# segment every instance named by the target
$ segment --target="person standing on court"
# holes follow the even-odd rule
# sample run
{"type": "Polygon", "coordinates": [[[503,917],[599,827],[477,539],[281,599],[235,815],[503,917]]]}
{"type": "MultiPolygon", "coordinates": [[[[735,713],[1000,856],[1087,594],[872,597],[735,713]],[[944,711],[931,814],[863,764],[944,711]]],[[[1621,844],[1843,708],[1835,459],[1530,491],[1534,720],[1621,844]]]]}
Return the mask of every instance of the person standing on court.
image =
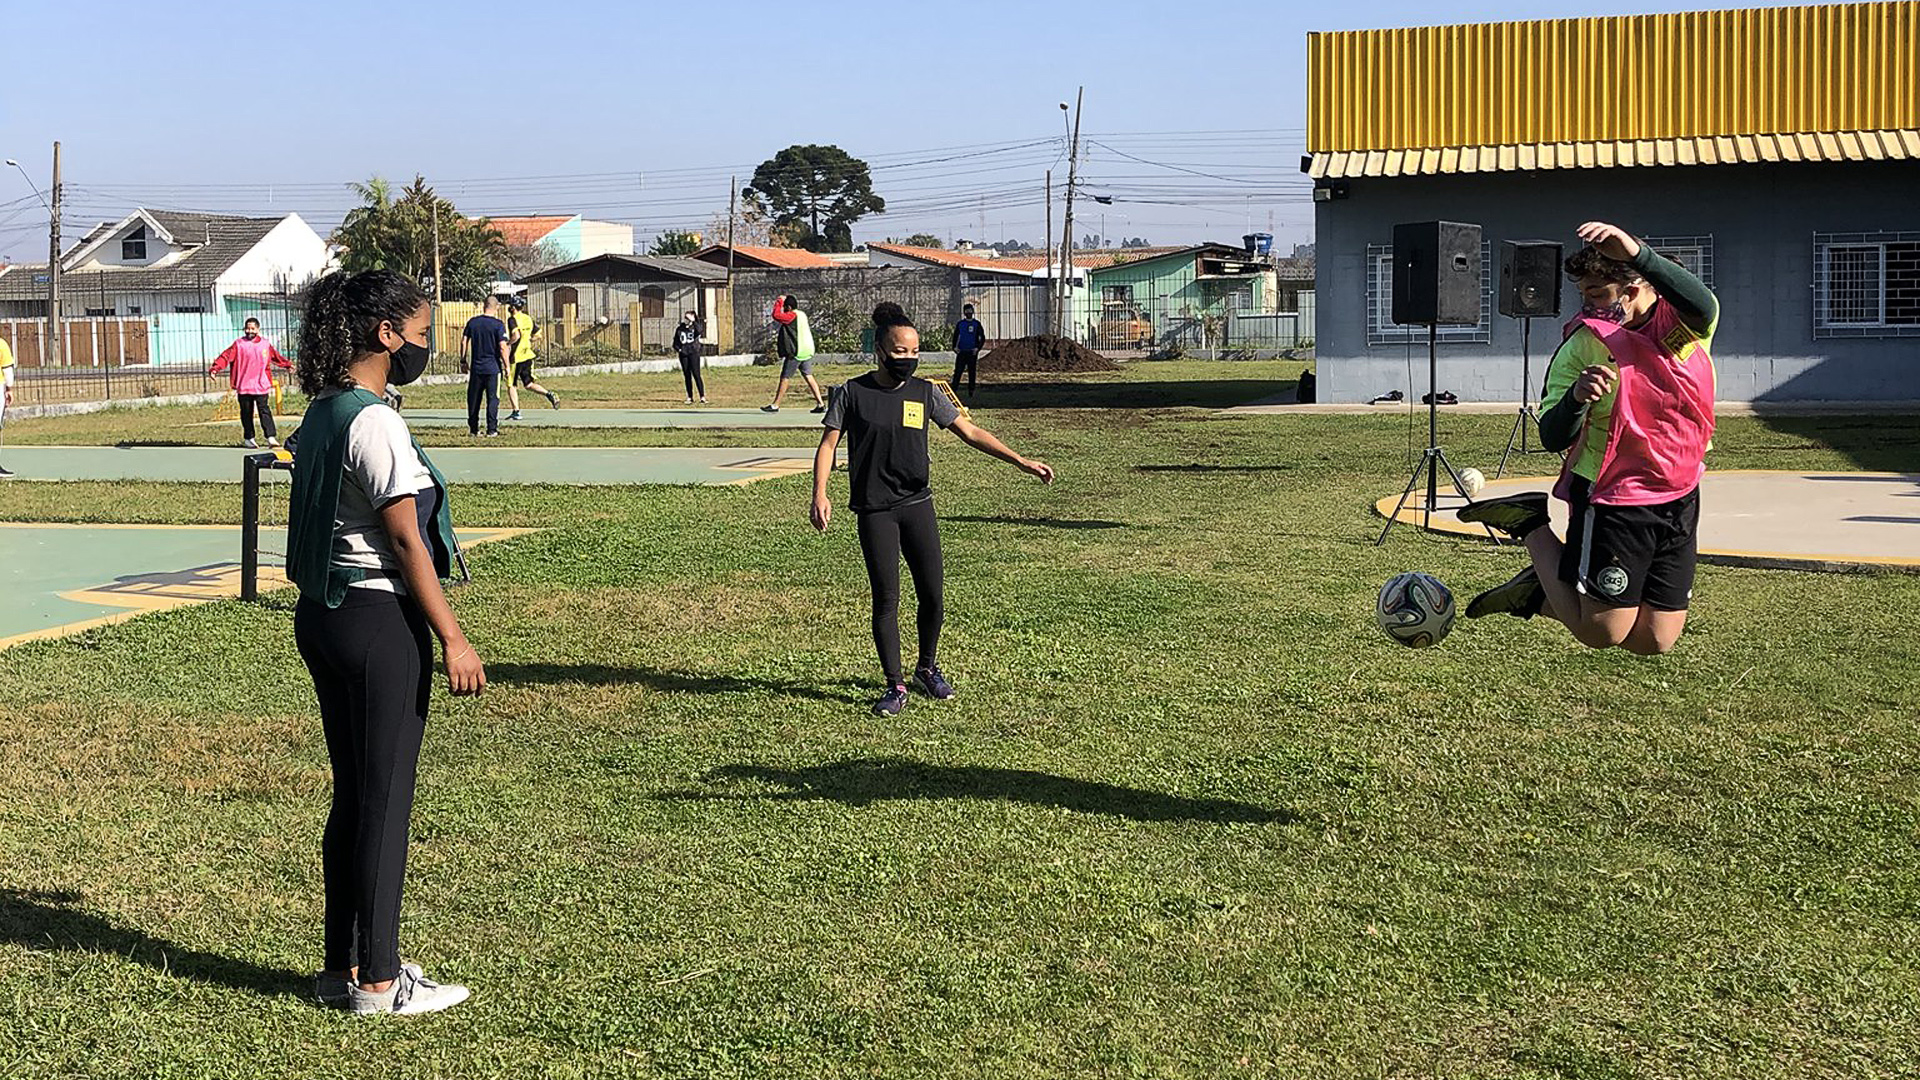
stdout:
{"type": "Polygon", "coordinates": [[[697,387],[699,404],[707,403],[701,369],[701,329],[695,312],[689,311],[683,313],[682,319],[673,336],[673,346],[678,356],[686,387],[686,404],[693,404],[697,387]]]}
{"type": "Polygon", "coordinates": [[[837,388],[822,422],[825,430],[815,456],[811,522],[824,532],[833,516],[827,488],[841,436],[849,441],[848,471],[860,545],[872,589],[872,634],[886,681],[886,691],[871,707],[877,716],[898,716],[908,700],[898,629],[899,567],[903,557],[912,575],[917,599],[918,658],[914,670],[915,683],[930,697],[944,701],[956,693],[938,665],[937,650],[944,619],[944,566],[930,480],[929,424],[949,430],[970,446],[1051,484],[1056,474],[1046,462],[1024,458],[966,417],[946,386],[914,375],[919,361],[919,333],[899,304],[881,303],[873,314],[878,368],[837,388]]]}
{"type": "Polygon", "coordinates": [[[508,349],[513,365],[507,388],[510,404],[509,420],[521,420],[519,387],[523,386],[546,397],[552,409],[558,409],[557,395],[536,382],[533,371],[537,354],[531,344],[535,328],[534,320],[525,310],[526,302],[525,295],[521,294],[508,300],[503,319],[508,328],[508,349]]]}
{"type": "Polygon", "coordinates": [[[977,391],[977,367],[979,351],[986,341],[983,325],[975,318],[975,307],[971,304],[964,304],[962,318],[955,324],[953,338],[956,360],[952,386],[957,392],[964,372],[968,379],[968,393],[971,397],[977,391]]]}
{"type": "Polygon", "coordinates": [[[469,996],[467,988],[433,982],[417,965],[401,963],[397,935],[416,774],[433,682],[432,639],[439,637],[451,693],[479,694],[487,683],[484,668],[441,589],[457,551],[443,478],[381,393],[416,380],[427,366],[430,304],[416,283],[392,270],[330,273],[310,289],[302,332],[297,379],[311,400],[300,427],[291,488],[286,569],[300,592],[293,618],[295,642],[313,680],[333,778],[332,801],[322,842],[325,960],[312,988],[319,1003],[355,1014],[434,1012],[458,1004],[469,996]]]}
{"type": "Polygon", "coordinates": [[[258,319],[250,317],[243,323],[243,334],[216,358],[210,370],[210,375],[230,370],[230,384],[238,400],[245,448],[257,448],[253,419],[257,411],[261,431],[269,447],[278,446],[276,426],[272,412],[273,385],[271,374],[273,368],[291,371],[294,365],[278,353],[273,344],[260,334],[258,319]]]}
{"type": "Polygon", "coordinates": [[[508,359],[508,330],[498,315],[500,298],[490,295],[484,302],[482,313],[470,318],[463,329],[464,351],[463,368],[468,374],[468,414],[470,434],[477,437],[482,433],[479,424],[480,406],[483,395],[487,404],[485,437],[496,437],[498,433],[499,381],[508,359]]]}
{"type": "Polygon", "coordinates": [[[814,413],[824,413],[826,407],[822,391],[812,372],[813,342],[806,314],[799,309],[796,296],[786,295],[776,299],[771,315],[777,325],[776,352],[782,364],[782,370],[772,402],[761,409],[767,412],[778,412],[790,381],[797,372],[802,376],[815,401],[814,413]]]}

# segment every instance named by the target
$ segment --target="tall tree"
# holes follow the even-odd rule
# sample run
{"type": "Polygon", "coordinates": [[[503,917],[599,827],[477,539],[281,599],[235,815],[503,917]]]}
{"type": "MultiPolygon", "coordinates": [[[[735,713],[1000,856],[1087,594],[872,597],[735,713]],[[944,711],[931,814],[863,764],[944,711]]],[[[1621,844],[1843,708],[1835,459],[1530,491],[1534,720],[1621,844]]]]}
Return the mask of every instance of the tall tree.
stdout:
{"type": "Polygon", "coordinates": [[[437,195],[419,175],[396,196],[389,181],[376,177],[352,187],[364,203],[350,212],[329,240],[343,249],[342,267],[351,271],[383,268],[397,270],[431,291],[435,264],[435,225],[437,219],[442,297],[451,300],[477,300],[483,298],[499,270],[505,265],[507,250],[500,232],[483,219],[475,220],[462,216],[452,202],[437,195]]]}
{"type": "Polygon", "coordinates": [[[757,167],[750,184],[741,190],[744,197],[767,207],[776,225],[802,225],[806,231],[801,245],[811,251],[851,251],[851,225],[865,214],[885,212],[885,201],[873,191],[869,165],[834,145],[791,145],[757,167]]]}
{"type": "Polygon", "coordinates": [[[944,243],[940,238],[932,234],[924,233],[915,233],[902,240],[894,240],[890,237],[887,242],[901,244],[905,246],[939,249],[944,248],[944,243]]]}
{"type": "Polygon", "coordinates": [[[658,256],[688,256],[699,250],[702,245],[700,236],[692,231],[670,230],[657,235],[648,250],[648,254],[658,256]]]}

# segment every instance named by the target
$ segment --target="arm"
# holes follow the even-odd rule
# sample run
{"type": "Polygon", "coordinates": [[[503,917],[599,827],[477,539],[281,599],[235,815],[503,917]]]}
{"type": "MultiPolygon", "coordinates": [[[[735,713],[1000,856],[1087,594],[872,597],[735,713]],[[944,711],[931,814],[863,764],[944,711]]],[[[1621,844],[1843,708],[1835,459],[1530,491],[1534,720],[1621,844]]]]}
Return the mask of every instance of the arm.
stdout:
{"type": "Polygon", "coordinates": [[[1674,262],[1658,255],[1625,230],[1604,222],[1592,221],[1583,224],[1577,231],[1580,238],[1593,245],[1606,257],[1626,262],[1642,275],[1662,298],[1673,305],[1683,324],[1696,333],[1704,336],[1710,334],[1717,323],[1719,308],[1718,300],[1701,280],[1674,262]]]}
{"type": "Polygon", "coordinates": [[[291,371],[294,367],[293,363],[277,352],[276,348],[269,344],[268,348],[270,362],[275,366],[291,371]]]}
{"type": "Polygon", "coordinates": [[[440,638],[451,692],[457,695],[479,694],[487,682],[483,665],[459,626],[438,579],[427,543],[420,533],[414,495],[392,499],[380,509],[382,522],[401,566],[402,577],[411,596],[420,604],[433,631],[440,638]]]}
{"type": "Polygon", "coordinates": [[[1562,454],[1573,446],[1586,422],[1589,406],[1613,391],[1615,374],[1611,358],[1598,338],[1583,328],[1568,338],[1556,352],[1550,364],[1542,399],[1547,405],[1539,418],[1539,431],[1543,448],[1562,454]]]}
{"type": "Polygon", "coordinates": [[[211,369],[211,373],[218,373],[225,370],[233,364],[237,358],[237,351],[238,343],[237,341],[216,357],[211,369]]]}
{"type": "Polygon", "coordinates": [[[794,311],[785,307],[785,297],[783,296],[777,299],[771,313],[771,317],[778,323],[785,324],[793,322],[796,316],[794,311]]]}
{"type": "Polygon", "coordinates": [[[968,445],[988,455],[1009,463],[1049,484],[1053,482],[1055,476],[1053,468],[1042,461],[1026,458],[1009,448],[990,432],[964,417],[959,417],[948,428],[968,445]]]}
{"type": "Polygon", "coordinates": [[[818,530],[824,531],[831,519],[831,505],[827,495],[828,484],[841,433],[838,428],[827,428],[816,451],[813,469],[813,495],[810,515],[813,526],[818,530]]]}

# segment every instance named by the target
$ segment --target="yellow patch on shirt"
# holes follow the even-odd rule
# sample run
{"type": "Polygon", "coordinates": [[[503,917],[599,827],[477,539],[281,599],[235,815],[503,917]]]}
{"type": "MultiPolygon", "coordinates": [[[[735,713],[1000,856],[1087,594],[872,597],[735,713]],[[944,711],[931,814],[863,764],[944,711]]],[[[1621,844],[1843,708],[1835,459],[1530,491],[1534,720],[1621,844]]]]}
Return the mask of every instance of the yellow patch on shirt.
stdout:
{"type": "Polygon", "coordinates": [[[1699,338],[1695,333],[1683,324],[1676,324],[1662,340],[1662,344],[1668,353],[1683,363],[1687,362],[1699,348],[1699,338]]]}
{"type": "Polygon", "coordinates": [[[904,401],[902,405],[902,426],[912,428],[924,428],[925,420],[925,407],[922,402],[914,401],[904,401]]]}

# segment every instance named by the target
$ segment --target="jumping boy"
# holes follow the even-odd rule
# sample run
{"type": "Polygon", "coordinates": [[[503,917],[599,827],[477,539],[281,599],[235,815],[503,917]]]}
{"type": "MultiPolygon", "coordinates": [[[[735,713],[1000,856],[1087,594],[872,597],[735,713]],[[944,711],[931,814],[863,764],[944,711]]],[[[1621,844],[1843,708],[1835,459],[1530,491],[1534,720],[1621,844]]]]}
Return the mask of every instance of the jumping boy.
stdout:
{"type": "Polygon", "coordinates": [[[1473,599],[1465,613],[1475,618],[1502,612],[1525,618],[1542,612],[1565,624],[1580,643],[1593,648],[1621,647],[1639,655],[1671,651],[1685,626],[1697,559],[1698,490],[1714,425],[1715,373],[1709,351],[1719,316],[1719,301],[1700,279],[1611,224],[1590,221],[1577,230],[1587,246],[1566,260],[1565,273],[1579,285],[1584,305],[1550,364],[1543,400],[1552,404],[1540,417],[1541,442],[1547,449],[1568,452],[1554,494],[1569,504],[1568,536],[1564,544],[1548,526],[1548,495],[1531,493],[1473,503],[1457,513],[1462,521],[1487,524],[1525,542],[1532,564],[1512,580],[1473,599]]]}

